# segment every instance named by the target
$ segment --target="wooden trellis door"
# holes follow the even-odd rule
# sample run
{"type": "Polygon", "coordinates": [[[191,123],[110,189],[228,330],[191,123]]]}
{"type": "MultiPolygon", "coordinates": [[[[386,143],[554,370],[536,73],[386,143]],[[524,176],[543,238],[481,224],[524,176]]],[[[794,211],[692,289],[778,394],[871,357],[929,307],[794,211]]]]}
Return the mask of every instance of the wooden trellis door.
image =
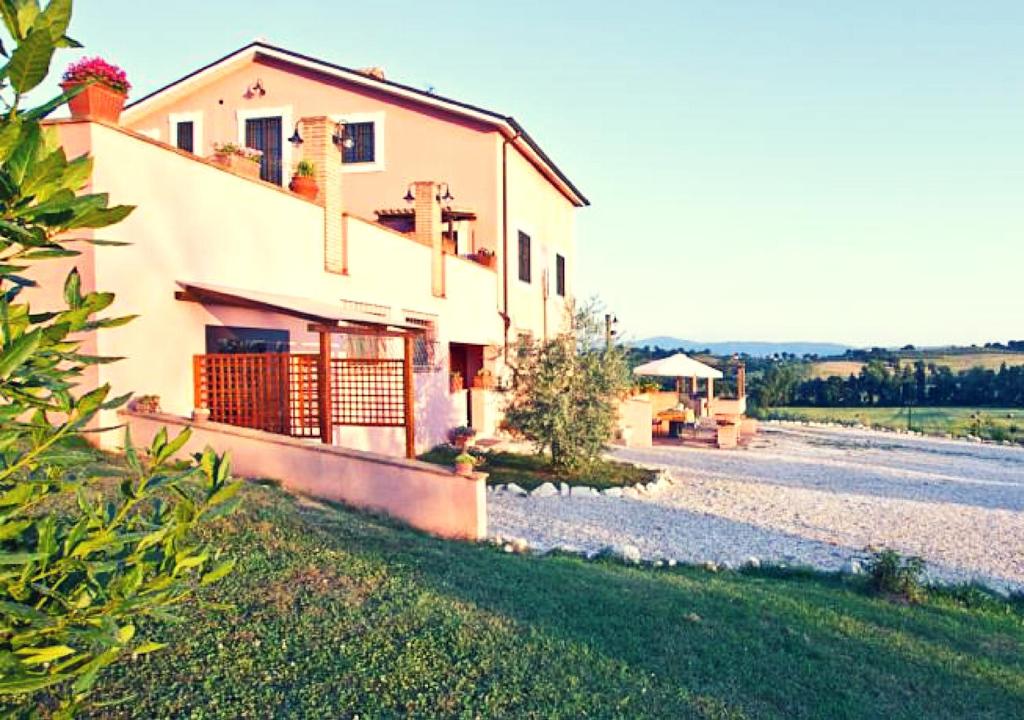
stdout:
{"type": "Polygon", "coordinates": [[[333,426],[405,427],[406,457],[415,458],[415,417],[413,373],[415,332],[404,332],[373,328],[347,327],[313,324],[308,327],[319,334],[320,344],[317,377],[320,436],[323,443],[332,443],[333,426]],[[397,338],[403,340],[403,356],[399,358],[334,358],[331,354],[331,338],[333,334],[358,335],[384,339],[397,338]]]}

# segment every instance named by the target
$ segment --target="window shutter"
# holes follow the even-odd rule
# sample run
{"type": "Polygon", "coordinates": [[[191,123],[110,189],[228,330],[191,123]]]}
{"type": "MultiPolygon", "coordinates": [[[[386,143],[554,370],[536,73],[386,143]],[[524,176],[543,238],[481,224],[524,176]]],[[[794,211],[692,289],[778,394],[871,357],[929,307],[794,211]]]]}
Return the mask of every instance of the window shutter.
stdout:
{"type": "Polygon", "coordinates": [[[181,149],[194,154],[194,123],[190,121],[176,123],[176,146],[181,149]]]}
{"type": "Polygon", "coordinates": [[[531,282],[531,237],[525,233],[521,231],[518,233],[519,245],[519,279],[527,283],[531,282]]]}

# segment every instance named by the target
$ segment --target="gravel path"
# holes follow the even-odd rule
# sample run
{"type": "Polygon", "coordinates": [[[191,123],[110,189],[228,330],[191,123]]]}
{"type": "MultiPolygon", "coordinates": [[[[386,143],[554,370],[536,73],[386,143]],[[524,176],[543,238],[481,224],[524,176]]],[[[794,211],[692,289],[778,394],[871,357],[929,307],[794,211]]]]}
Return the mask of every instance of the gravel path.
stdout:
{"type": "Polygon", "coordinates": [[[653,496],[636,498],[518,497],[501,492],[487,495],[491,536],[524,539],[531,547],[592,552],[610,546],[635,545],[644,559],[741,564],[753,556],[762,562],[806,564],[829,570],[838,569],[870,545],[885,546],[926,558],[931,578],[953,582],[977,580],[1000,590],[1024,590],[1024,449],[849,429],[768,426],[750,449],[732,451],[661,447],[648,450],[616,450],[617,458],[669,469],[674,484],[653,496]]]}

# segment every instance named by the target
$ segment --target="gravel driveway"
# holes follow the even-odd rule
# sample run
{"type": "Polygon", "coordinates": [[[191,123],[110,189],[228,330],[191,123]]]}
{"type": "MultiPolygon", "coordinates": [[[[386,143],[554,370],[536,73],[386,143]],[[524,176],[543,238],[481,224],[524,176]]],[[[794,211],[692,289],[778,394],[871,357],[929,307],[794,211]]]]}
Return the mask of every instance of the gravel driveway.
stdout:
{"type": "Polygon", "coordinates": [[[662,447],[646,450],[615,450],[615,457],[668,469],[675,484],[654,496],[641,498],[575,497],[522,498],[503,493],[488,494],[490,534],[526,540],[532,548],[549,549],[558,547],[587,552],[610,546],[634,545],[645,559],[741,564],[753,557],[762,562],[806,564],[829,570],[838,569],[870,545],[885,546],[926,558],[932,578],[948,581],[978,580],[1001,590],[1024,590],[1024,449],[848,429],[769,425],[749,449],[733,451],[662,447]]]}

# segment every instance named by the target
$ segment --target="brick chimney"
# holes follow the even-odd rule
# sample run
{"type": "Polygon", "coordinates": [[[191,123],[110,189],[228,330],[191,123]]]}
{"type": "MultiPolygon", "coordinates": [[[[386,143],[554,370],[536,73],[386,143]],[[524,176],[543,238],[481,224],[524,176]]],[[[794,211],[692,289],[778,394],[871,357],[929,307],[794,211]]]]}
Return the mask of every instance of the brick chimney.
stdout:
{"type": "Polygon", "coordinates": [[[432,294],[437,297],[445,297],[445,280],[442,238],[442,216],[436,183],[429,181],[416,181],[414,187],[415,237],[417,241],[431,247],[431,260],[432,294]]]}
{"type": "Polygon", "coordinates": [[[741,399],[746,396],[746,380],[745,363],[739,362],[737,369],[737,398],[741,399]]]}
{"type": "Polygon", "coordinates": [[[302,146],[304,158],[314,163],[316,167],[315,175],[319,190],[318,200],[325,208],[324,230],[324,261],[326,270],[343,274],[347,272],[347,250],[344,236],[342,190],[342,151],[332,140],[337,123],[325,116],[303,118],[300,122],[300,132],[304,141],[302,146]]]}

